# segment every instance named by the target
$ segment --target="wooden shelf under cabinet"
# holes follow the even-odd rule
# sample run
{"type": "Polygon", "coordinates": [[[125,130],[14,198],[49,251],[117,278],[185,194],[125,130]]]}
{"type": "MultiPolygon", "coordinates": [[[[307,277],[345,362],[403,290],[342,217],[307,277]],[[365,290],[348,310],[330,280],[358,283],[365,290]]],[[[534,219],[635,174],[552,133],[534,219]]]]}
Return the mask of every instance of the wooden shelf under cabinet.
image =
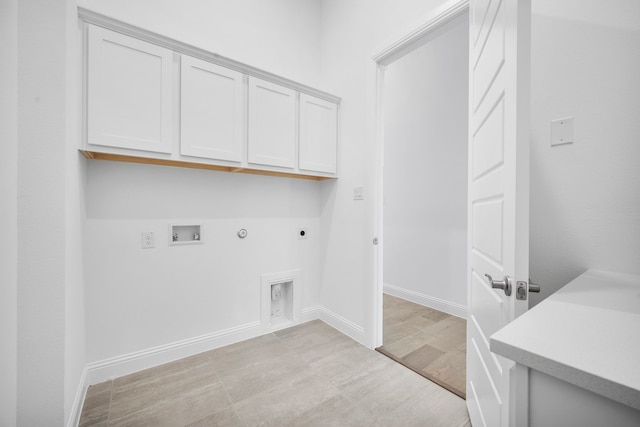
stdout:
{"type": "Polygon", "coordinates": [[[119,154],[104,153],[84,150],[79,150],[85,158],[95,160],[104,160],[157,165],[199,169],[248,174],[294,178],[319,181],[337,179],[333,177],[315,176],[291,173],[227,166],[216,165],[165,159],[159,159],[119,154]]]}

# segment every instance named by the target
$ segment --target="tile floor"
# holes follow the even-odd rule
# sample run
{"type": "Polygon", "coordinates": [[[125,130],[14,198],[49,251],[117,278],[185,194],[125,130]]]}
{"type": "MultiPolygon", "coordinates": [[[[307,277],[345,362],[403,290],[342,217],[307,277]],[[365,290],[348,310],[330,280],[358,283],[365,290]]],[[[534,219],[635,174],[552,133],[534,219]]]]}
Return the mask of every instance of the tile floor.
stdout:
{"type": "Polygon", "coordinates": [[[88,390],[80,422],[81,426],[363,426],[470,426],[464,400],[379,353],[362,346],[324,323],[318,320],[204,353],[92,386],[88,390]]]}
{"type": "Polygon", "coordinates": [[[384,294],[383,307],[384,314],[383,331],[384,345],[378,350],[413,369],[464,398],[466,394],[466,320],[386,294],[384,294]]]}

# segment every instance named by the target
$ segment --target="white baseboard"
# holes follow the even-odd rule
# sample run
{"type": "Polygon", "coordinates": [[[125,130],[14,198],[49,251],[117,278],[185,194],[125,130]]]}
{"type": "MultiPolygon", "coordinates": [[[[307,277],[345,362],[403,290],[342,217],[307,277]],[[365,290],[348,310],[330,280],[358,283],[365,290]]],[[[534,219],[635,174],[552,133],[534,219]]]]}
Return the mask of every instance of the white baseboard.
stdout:
{"type": "MultiPolygon", "coordinates": [[[[131,353],[106,359],[88,364],[83,372],[70,414],[67,426],[73,427],[78,425],[87,390],[89,386],[176,360],[269,333],[281,328],[264,327],[259,320],[232,328],[131,353]]],[[[319,319],[353,339],[361,343],[365,342],[364,329],[351,321],[321,306],[313,306],[302,309],[299,317],[291,324],[282,327],[287,327],[319,319]]]]}
{"type": "Polygon", "coordinates": [[[81,375],[74,398],[67,423],[67,427],[75,427],[79,425],[80,418],[85,398],[88,385],[87,384],[87,376],[88,370],[85,366],[81,375]]]}
{"type": "Polygon", "coordinates": [[[207,351],[249,339],[312,320],[320,318],[320,307],[314,306],[302,310],[300,316],[295,321],[280,328],[274,328],[262,325],[260,321],[256,321],[224,330],[139,351],[87,364],[84,393],[88,385],[97,384],[115,378],[207,351]]]}
{"type": "Polygon", "coordinates": [[[266,323],[263,326],[261,335],[279,331],[280,330],[311,321],[319,318],[319,306],[313,306],[301,310],[300,314],[291,322],[287,322],[280,324],[271,325],[266,323]]]}
{"type": "MultiPolygon", "coordinates": [[[[143,350],[90,363],[86,367],[83,371],[71,410],[67,426],[73,427],[78,425],[88,386],[126,375],[203,352],[211,350],[273,332],[273,328],[267,330],[260,320],[224,330],[143,350]]],[[[366,343],[364,328],[328,309],[321,306],[313,306],[302,309],[299,318],[290,324],[282,327],[287,327],[318,319],[323,321],[337,330],[360,343],[366,343]]],[[[466,306],[453,303],[390,285],[384,285],[384,292],[403,299],[461,317],[466,318],[466,306]]]]}
{"type": "Polygon", "coordinates": [[[322,308],[321,306],[312,306],[310,307],[304,308],[301,312],[301,323],[304,323],[313,320],[319,319],[322,308]]]}
{"type": "Polygon", "coordinates": [[[388,284],[384,284],[384,293],[418,304],[456,316],[466,319],[467,317],[467,306],[452,302],[413,291],[401,288],[388,284]]]}
{"type": "Polygon", "coordinates": [[[326,323],[334,328],[358,342],[364,345],[366,341],[365,338],[364,328],[343,317],[324,307],[318,307],[319,311],[319,318],[326,323]]]}
{"type": "Polygon", "coordinates": [[[87,364],[87,385],[95,384],[179,359],[258,336],[263,333],[260,321],[254,321],[246,324],[220,331],[143,350],[87,364]]]}

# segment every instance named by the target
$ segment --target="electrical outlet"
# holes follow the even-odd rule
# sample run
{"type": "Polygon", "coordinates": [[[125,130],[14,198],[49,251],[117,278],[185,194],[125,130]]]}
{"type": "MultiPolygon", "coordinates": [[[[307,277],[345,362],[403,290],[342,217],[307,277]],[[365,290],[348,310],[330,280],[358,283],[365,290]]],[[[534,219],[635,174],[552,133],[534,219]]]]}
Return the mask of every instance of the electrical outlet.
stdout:
{"type": "Polygon", "coordinates": [[[142,232],[141,235],[141,248],[144,249],[154,248],[155,246],[155,237],[153,232],[142,232]]]}

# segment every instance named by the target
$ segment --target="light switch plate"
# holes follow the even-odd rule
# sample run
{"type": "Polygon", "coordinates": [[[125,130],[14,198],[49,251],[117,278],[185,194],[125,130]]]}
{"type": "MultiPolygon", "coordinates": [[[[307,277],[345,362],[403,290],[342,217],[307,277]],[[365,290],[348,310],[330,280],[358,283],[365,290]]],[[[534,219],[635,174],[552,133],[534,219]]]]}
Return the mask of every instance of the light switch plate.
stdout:
{"type": "Polygon", "coordinates": [[[363,186],[355,186],[353,189],[353,200],[363,200],[364,198],[363,194],[364,190],[363,186]]]}
{"type": "Polygon", "coordinates": [[[574,142],[574,117],[568,117],[563,119],[551,120],[551,146],[567,144],[570,144],[574,142]]]}

